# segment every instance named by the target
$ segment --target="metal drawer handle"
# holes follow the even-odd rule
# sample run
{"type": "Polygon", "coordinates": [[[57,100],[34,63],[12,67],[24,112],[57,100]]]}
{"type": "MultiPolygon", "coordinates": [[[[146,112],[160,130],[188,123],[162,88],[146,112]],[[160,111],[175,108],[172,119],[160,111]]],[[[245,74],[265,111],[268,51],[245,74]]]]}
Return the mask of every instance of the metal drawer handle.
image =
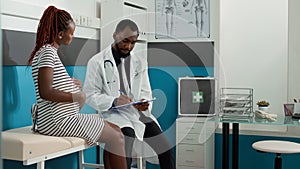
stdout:
{"type": "Polygon", "coordinates": [[[190,152],[194,152],[194,150],[188,150],[188,149],[185,151],[190,152]]]}

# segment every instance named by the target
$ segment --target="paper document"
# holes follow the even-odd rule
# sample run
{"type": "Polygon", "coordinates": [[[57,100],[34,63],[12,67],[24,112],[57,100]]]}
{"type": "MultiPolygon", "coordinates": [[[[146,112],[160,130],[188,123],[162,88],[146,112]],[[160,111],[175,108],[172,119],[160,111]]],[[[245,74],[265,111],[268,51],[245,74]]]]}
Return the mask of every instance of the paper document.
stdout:
{"type": "Polygon", "coordinates": [[[115,108],[114,109],[128,106],[133,105],[146,103],[151,102],[155,100],[156,100],[155,96],[154,98],[147,100],[133,102],[126,104],[121,105],[113,107],[111,108],[115,108]]]}

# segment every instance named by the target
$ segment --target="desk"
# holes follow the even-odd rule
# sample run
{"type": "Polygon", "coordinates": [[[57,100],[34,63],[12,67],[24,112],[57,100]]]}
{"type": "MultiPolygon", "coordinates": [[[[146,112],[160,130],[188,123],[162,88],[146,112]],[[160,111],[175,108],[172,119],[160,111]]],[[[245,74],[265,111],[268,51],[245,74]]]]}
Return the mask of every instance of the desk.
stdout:
{"type": "Polygon", "coordinates": [[[239,161],[238,157],[239,153],[239,124],[254,124],[271,125],[292,126],[300,126],[300,122],[299,119],[294,119],[290,116],[286,117],[283,115],[277,117],[276,121],[270,121],[266,119],[259,118],[253,117],[240,119],[236,118],[228,118],[214,117],[212,120],[219,123],[222,123],[222,140],[223,144],[222,149],[222,169],[229,169],[229,125],[232,124],[232,169],[238,169],[239,161]]]}

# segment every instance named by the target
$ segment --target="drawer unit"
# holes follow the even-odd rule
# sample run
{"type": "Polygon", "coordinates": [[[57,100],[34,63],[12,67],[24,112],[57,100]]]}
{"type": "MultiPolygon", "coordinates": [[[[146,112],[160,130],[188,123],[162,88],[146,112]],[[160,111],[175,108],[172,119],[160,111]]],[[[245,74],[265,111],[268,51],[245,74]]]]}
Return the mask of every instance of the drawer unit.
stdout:
{"type": "Polygon", "coordinates": [[[178,147],[178,153],[182,155],[183,155],[184,158],[179,158],[178,160],[178,164],[183,166],[200,167],[204,167],[204,150],[203,145],[195,145],[183,144],[179,144],[178,147]]]}
{"type": "Polygon", "coordinates": [[[176,136],[178,139],[178,143],[193,144],[199,144],[199,134],[190,134],[182,133],[178,133],[178,136],[176,136]]]}
{"type": "Polygon", "coordinates": [[[176,144],[177,142],[176,151],[176,169],[214,169],[214,132],[208,136],[206,135],[203,137],[209,137],[204,141],[200,139],[201,135],[208,133],[207,131],[211,132],[211,130],[215,130],[210,128],[211,125],[206,125],[205,118],[199,117],[195,118],[185,117],[181,117],[176,120],[176,144]]]}
{"type": "Polygon", "coordinates": [[[204,123],[199,123],[195,121],[190,121],[192,122],[180,122],[179,121],[180,125],[179,124],[180,128],[178,128],[178,132],[183,133],[194,133],[199,134],[200,132],[203,127],[204,123]]]}

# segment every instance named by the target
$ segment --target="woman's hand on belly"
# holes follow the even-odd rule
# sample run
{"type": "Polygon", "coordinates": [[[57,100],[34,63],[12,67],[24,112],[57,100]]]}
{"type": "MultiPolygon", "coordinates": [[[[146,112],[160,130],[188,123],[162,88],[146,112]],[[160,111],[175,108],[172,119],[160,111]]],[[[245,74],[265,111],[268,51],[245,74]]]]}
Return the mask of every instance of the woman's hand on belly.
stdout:
{"type": "Polygon", "coordinates": [[[78,102],[80,107],[80,109],[84,106],[86,98],[86,96],[84,92],[77,92],[79,93],[74,93],[73,96],[73,100],[74,102],[78,102]]]}

